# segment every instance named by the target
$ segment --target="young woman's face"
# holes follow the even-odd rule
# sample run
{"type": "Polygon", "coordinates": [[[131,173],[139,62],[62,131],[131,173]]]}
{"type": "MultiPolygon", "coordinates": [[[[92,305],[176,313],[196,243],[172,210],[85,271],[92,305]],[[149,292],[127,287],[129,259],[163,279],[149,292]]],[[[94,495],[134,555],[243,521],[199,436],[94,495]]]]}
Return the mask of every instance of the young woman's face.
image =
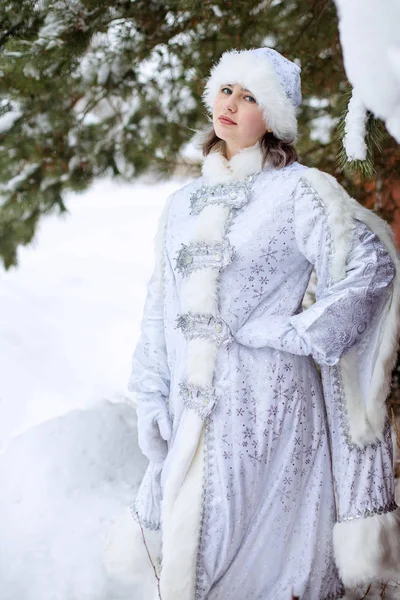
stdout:
{"type": "Polygon", "coordinates": [[[215,100],[213,107],[213,124],[215,132],[218,137],[226,142],[227,156],[228,159],[242,149],[254,145],[264,134],[268,130],[261,110],[255,98],[250,91],[245,89],[240,84],[226,84],[220,88],[215,100]]]}

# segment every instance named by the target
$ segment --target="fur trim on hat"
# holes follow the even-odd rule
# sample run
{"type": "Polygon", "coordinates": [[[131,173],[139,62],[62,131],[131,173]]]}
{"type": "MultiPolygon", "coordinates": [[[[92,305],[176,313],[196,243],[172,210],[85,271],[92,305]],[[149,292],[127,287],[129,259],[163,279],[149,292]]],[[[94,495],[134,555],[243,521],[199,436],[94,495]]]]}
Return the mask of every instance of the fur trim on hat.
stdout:
{"type": "Polygon", "coordinates": [[[297,134],[296,108],[287,96],[271,61],[267,56],[255,56],[252,50],[242,51],[235,50],[224,53],[219,61],[212,69],[203,94],[203,100],[208,110],[212,112],[214,101],[222,85],[238,83],[253,93],[257,102],[262,108],[267,127],[271,129],[276,137],[288,142],[295,141],[297,134]]]}

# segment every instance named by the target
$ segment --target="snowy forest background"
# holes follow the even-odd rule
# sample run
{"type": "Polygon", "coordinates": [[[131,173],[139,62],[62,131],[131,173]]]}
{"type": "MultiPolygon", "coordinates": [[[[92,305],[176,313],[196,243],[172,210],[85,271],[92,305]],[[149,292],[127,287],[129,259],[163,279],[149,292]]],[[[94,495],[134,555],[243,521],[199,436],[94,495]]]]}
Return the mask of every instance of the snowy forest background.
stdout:
{"type": "MultiPolygon", "coordinates": [[[[134,405],[126,390],[132,351],[138,335],[146,287],[153,263],[153,237],[158,216],[168,194],[199,173],[200,155],[195,134],[208,122],[200,97],[210,67],[225,49],[270,45],[302,66],[303,104],[299,112],[299,138],[296,146],[302,162],[334,174],[357,199],[392,222],[399,243],[400,153],[400,10],[398,0],[388,0],[384,12],[376,1],[312,0],[205,0],[200,3],[187,0],[3,0],[0,4],[0,328],[0,600],[141,600],[140,591],[109,579],[101,563],[101,548],[111,522],[132,499],[146,464],[136,445],[134,405]]],[[[397,412],[400,384],[396,369],[391,404],[397,412]]]]}

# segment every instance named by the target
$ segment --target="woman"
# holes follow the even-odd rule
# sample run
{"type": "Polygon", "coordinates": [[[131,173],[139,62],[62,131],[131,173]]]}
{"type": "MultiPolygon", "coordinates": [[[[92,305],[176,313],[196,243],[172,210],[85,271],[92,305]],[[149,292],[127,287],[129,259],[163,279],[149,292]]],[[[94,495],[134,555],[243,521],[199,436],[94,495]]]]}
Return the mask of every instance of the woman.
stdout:
{"type": "Polygon", "coordinates": [[[294,595],[304,600],[324,600],[344,597],[344,585],[354,585],[399,574],[399,510],[395,504],[390,433],[385,406],[399,333],[399,264],[389,227],[379,217],[355,202],[331,176],[298,164],[292,142],[296,136],[296,109],[301,101],[300,68],[270,48],[226,52],[211,72],[203,98],[213,117],[213,130],[204,145],[205,158],[201,177],[171,195],[159,225],[156,266],[149,285],[143,317],[141,338],[134,352],[130,389],[136,393],[139,445],[150,462],[131,512],[136,538],[132,569],[140,570],[139,552],[153,569],[154,589],[145,596],[151,600],[290,600],[294,595]],[[314,266],[318,277],[317,302],[302,312],[302,300],[314,266]],[[321,378],[314,361],[321,365],[321,378]]]}

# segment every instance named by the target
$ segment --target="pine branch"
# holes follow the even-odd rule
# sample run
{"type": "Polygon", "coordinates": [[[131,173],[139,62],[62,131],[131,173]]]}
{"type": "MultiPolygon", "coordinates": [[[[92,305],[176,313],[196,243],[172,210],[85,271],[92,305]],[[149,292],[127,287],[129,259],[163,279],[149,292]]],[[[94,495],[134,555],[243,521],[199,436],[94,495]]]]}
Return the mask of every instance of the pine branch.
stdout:
{"type": "Polygon", "coordinates": [[[144,532],[143,527],[141,523],[140,517],[137,511],[135,511],[135,514],[137,518],[137,521],[140,527],[143,542],[150,562],[154,572],[155,577],[157,581],[157,588],[159,599],[161,600],[160,583],[160,578],[158,575],[156,567],[152,560],[150,552],[147,545],[144,532]]]}
{"type": "Polygon", "coordinates": [[[362,600],[364,600],[368,595],[371,588],[371,584],[369,584],[367,589],[365,593],[361,599],[362,600]]]}
{"type": "Polygon", "coordinates": [[[367,153],[366,160],[357,160],[349,161],[343,142],[346,128],[346,118],[348,109],[348,105],[353,91],[350,87],[342,97],[346,102],[346,107],[341,114],[336,131],[336,139],[341,143],[341,148],[336,158],[336,163],[339,169],[347,175],[351,177],[358,176],[364,179],[372,179],[376,172],[374,165],[374,157],[376,152],[382,152],[382,143],[384,132],[381,121],[375,118],[373,114],[369,111],[367,116],[365,141],[367,149],[367,153]]]}
{"type": "MultiPolygon", "coordinates": [[[[339,41],[336,8],[329,0],[291,0],[285,3],[268,0],[169,0],[161,4],[158,0],[107,0],[79,3],[51,0],[39,4],[34,0],[8,0],[0,9],[0,68],[0,91],[3,101],[0,105],[0,184],[2,191],[0,211],[0,260],[7,266],[16,264],[18,246],[31,242],[36,222],[52,207],[62,209],[62,198],[67,190],[82,191],[100,176],[125,177],[131,181],[143,173],[170,175],[175,173],[197,175],[199,171],[180,156],[182,147],[208,122],[201,97],[206,77],[213,63],[227,49],[272,45],[289,58],[301,60],[304,103],[299,115],[299,155],[310,165],[332,172],[339,147],[337,139],[323,145],[310,138],[310,121],[324,113],[337,120],[340,112],[339,94],[346,84],[339,41]],[[25,181],[23,188],[14,193],[8,186],[23,165],[42,164],[41,172],[25,181]],[[38,209],[36,220],[25,221],[21,216],[29,213],[31,205],[38,209]],[[18,120],[2,118],[9,109],[22,113],[18,120]],[[317,100],[327,100],[329,109],[322,112],[317,100]],[[20,57],[28,52],[30,60],[20,57]],[[114,110],[107,108],[111,100],[114,110]]],[[[395,165],[398,158],[392,140],[384,137],[385,154],[376,157],[375,165],[382,185],[381,195],[386,203],[388,185],[397,177],[395,165]]],[[[346,172],[353,171],[355,163],[346,166],[346,172]]],[[[371,137],[376,138],[372,126],[371,137]]]]}

